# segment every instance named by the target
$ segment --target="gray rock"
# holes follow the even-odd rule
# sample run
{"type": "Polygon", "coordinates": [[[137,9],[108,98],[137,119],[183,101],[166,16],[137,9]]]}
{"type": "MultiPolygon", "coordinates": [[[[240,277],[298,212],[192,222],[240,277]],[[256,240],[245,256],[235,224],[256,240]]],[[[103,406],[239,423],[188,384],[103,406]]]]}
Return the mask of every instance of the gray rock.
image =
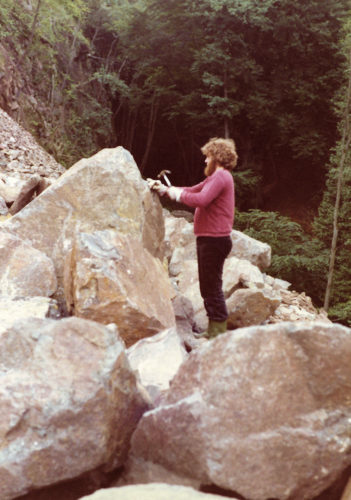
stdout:
{"type": "Polygon", "coordinates": [[[0,336],[0,374],[1,378],[0,403],[0,499],[9,500],[36,489],[77,477],[86,472],[101,468],[107,471],[121,466],[126,459],[131,435],[141,415],[147,406],[138,389],[135,377],[127,360],[123,345],[109,329],[96,323],[77,318],[57,320],[31,318],[16,323],[0,336]]]}
{"type": "Polygon", "coordinates": [[[247,288],[249,289],[241,289],[237,290],[227,299],[226,303],[229,315],[228,320],[228,329],[237,328],[248,326],[261,324],[272,315],[280,304],[281,300],[278,296],[274,295],[263,289],[247,288]]]}

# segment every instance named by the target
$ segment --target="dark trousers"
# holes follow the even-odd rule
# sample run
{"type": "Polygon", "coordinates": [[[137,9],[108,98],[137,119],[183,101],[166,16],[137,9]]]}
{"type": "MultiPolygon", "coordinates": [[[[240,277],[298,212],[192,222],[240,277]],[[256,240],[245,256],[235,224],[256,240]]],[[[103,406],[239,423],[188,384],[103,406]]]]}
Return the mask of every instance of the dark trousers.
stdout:
{"type": "Polygon", "coordinates": [[[224,262],[231,250],[232,246],[232,242],[230,236],[222,237],[213,237],[201,236],[196,239],[197,245],[197,252],[200,292],[204,302],[205,309],[210,320],[221,322],[225,321],[228,317],[228,313],[222,288],[222,278],[224,262]]]}

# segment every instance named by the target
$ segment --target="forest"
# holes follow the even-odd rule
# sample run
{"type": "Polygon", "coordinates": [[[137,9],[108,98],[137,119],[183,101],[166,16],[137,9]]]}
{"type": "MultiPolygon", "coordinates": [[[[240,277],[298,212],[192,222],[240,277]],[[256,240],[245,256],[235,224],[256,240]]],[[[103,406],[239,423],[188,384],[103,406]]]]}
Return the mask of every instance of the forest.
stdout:
{"type": "Polygon", "coordinates": [[[236,209],[235,228],[272,245],[272,264],[267,273],[290,282],[294,290],[307,292],[317,307],[324,307],[332,320],[351,326],[351,46],[351,12],[348,0],[155,0],[0,0],[0,91],[5,82],[17,82],[11,105],[4,98],[1,102],[5,110],[32,132],[42,146],[67,168],[76,161],[106,147],[123,146],[132,153],[144,177],[153,177],[163,168],[169,168],[173,185],[190,185],[203,179],[204,162],[199,148],[211,137],[230,137],[235,140],[239,156],[238,168],[233,172],[236,188],[236,209]]]}

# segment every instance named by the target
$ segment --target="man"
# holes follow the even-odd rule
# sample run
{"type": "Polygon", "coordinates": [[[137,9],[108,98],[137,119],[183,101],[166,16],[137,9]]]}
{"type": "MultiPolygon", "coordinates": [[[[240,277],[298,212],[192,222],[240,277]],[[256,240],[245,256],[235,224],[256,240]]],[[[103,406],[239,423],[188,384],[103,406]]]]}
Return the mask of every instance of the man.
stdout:
{"type": "Polygon", "coordinates": [[[208,329],[197,337],[213,338],[227,330],[227,320],[228,314],[222,287],[222,278],[224,262],[232,247],[231,235],[234,219],[235,195],[233,178],[231,171],[235,168],[238,158],[234,141],[230,139],[213,138],[200,149],[206,157],[205,180],[198,184],[191,187],[167,187],[159,182],[150,183],[150,187],[162,195],[166,194],[172,199],[195,208],[194,223],[194,231],[196,238],[198,267],[200,291],[209,320],[208,329]]]}

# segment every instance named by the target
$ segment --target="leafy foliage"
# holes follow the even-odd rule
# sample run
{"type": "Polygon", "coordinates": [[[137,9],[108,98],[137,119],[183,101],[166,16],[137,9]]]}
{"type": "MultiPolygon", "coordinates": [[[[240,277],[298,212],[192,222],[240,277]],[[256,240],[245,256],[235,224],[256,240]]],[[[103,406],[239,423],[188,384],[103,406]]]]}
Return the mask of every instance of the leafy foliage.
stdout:
{"type": "Polygon", "coordinates": [[[17,53],[17,68],[24,83],[17,97],[21,102],[23,93],[30,91],[40,104],[39,109],[27,111],[30,117],[27,123],[32,126],[32,130],[44,147],[66,166],[70,166],[74,161],[95,151],[98,144],[109,141],[110,132],[106,120],[110,112],[110,105],[104,94],[92,78],[82,81],[82,76],[91,73],[92,66],[86,56],[89,52],[90,42],[84,33],[90,7],[85,0],[31,0],[27,2],[21,1],[4,4],[0,9],[0,27],[5,29],[1,42],[17,53]]]}
{"type": "Polygon", "coordinates": [[[328,262],[328,253],[318,240],[312,238],[304,232],[300,225],[287,217],[282,216],[275,212],[263,212],[259,210],[249,210],[248,212],[236,214],[235,227],[254,238],[269,244],[272,249],[272,259],[271,266],[268,271],[270,275],[289,281],[295,290],[300,292],[305,291],[314,301],[318,306],[322,306],[328,262]]]}
{"type": "Polygon", "coordinates": [[[345,55],[345,69],[341,87],[334,102],[336,112],[339,118],[339,125],[340,137],[331,156],[326,188],[323,198],[319,208],[319,213],[314,222],[315,233],[326,249],[330,249],[330,261],[333,265],[335,256],[335,265],[330,267],[328,285],[326,292],[326,303],[331,299],[331,314],[351,325],[350,305],[345,299],[351,297],[351,248],[350,227],[351,213],[350,205],[351,197],[351,153],[348,146],[351,142],[351,79],[350,75],[351,67],[351,16],[349,22],[345,24],[345,30],[342,48],[345,55]],[[330,294],[330,284],[332,289],[330,294]]]}

